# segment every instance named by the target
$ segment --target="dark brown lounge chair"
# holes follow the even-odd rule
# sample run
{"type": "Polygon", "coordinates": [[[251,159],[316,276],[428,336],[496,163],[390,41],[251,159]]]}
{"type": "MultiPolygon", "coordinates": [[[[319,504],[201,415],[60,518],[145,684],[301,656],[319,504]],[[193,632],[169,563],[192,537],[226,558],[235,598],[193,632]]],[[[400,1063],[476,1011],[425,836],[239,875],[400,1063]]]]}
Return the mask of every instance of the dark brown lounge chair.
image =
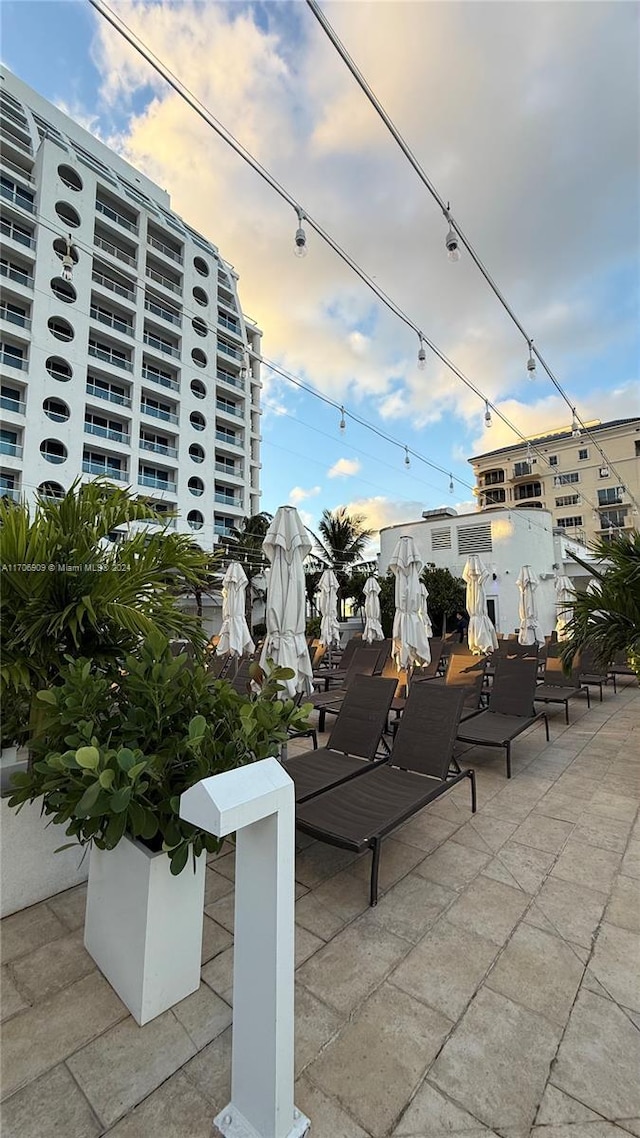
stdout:
{"type": "Polygon", "coordinates": [[[373,853],[370,886],[370,906],[377,903],[379,861],[382,842],[385,837],[439,796],[466,778],[471,780],[472,811],[476,810],[475,774],[472,770],[450,773],[453,746],[464,699],[464,690],[424,684],[412,687],[389,761],[366,771],[362,776],[316,796],[297,808],[296,819],[298,828],[308,835],[336,846],[358,852],[368,849],[373,853]]]}
{"type": "Polygon", "coordinates": [[[380,644],[373,645],[363,645],[353,656],[341,687],[337,687],[321,693],[312,693],[309,697],[309,701],[319,713],[319,731],[323,732],[325,727],[326,708],[333,708],[335,714],[339,709],[343,698],[350,685],[358,674],[372,676],[375,671],[380,652],[380,644]]]}
{"type": "MultiPolygon", "coordinates": [[[[358,675],[350,685],[326,746],[285,760],[282,765],[294,782],[296,802],[302,802],[313,795],[366,772],[376,757],[386,723],[389,708],[396,684],[394,680],[358,675]]],[[[383,741],[386,753],[382,758],[387,758],[388,750],[383,741]]]]}
{"type": "Polygon", "coordinates": [[[586,696],[588,706],[590,709],[590,694],[588,686],[580,682],[577,668],[574,668],[570,674],[566,675],[563,670],[562,661],[559,657],[549,656],[544,669],[543,682],[535,689],[534,696],[535,702],[554,703],[564,704],[566,724],[569,724],[568,700],[577,696],[586,696]]]}
{"type": "Polygon", "coordinates": [[[617,692],[617,678],[622,677],[629,677],[636,678],[636,672],[630,667],[626,652],[618,652],[614,658],[608,669],[607,676],[613,680],[614,692],[617,692]]]}
{"type": "Polygon", "coordinates": [[[329,681],[338,683],[342,681],[355,653],[363,644],[362,638],[355,636],[348,641],[343,650],[333,648],[330,654],[324,646],[317,645],[318,659],[313,661],[313,673],[314,683],[320,683],[325,681],[325,691],[329,681]],[[322,662],[321,668],[316,666],[322,662]],[[329,667],[330,656],[332,663],[329,667]]]}
{"type": "Polygon", "coordinates": [[[599,700],[603,703],[603,688],[609,681],[609,676],[606,668],[599,666],[596,662],[594,653],[588,649],[583,649],[579,655],[577,669],[580,684],[590,687],[597,687],[599,690],[599,700]]]}
{"type": "MultiPolygon", "coordinates": [[[[431,677],[431,686],[440,687],[444,686],[461,688],[464,693],[464,700],[461,721],[476,713],[480,707],[485,676],[486,658],[465,653],[450,656],[445,677],[431,677]]],[[[406,705],[406,700],[399,700],[395,698],[392,704],[392,711],[399,704],[406,705]]],[[[396,719],[391,725],[394,736],[397,730],[398,723],[396,719]]],[[[414,678],[412,685],[416,682],[414,678]]]]}
{"type": "Polygon", "coordinates": [[[536,711],[533,704],[537,674],[537,657],[500,659],[496,662],[496,669],[488,707],[465,720],[458,730],[458,740],[464,742],[487,747],[499,747],[505,749],[507,777],[511,779],[511,744],[516,737],[539,722],[544,721],[547,741],[549,738],[549,728],[546,713],[536,711]]]}

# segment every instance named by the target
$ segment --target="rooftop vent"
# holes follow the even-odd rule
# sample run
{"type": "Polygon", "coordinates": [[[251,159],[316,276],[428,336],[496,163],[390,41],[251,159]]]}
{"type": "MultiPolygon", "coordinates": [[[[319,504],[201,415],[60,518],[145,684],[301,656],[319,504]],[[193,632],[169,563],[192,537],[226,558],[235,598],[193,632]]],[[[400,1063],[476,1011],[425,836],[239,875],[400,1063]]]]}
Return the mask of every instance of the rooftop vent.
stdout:
{"type": "Polygon", "coordinates": [[[458,516],[456,510],[450,507],[445,507],[437,509],[423,512],[422,517],[426,520],[436,520],[444,518],[456,517],[458,516]]]}

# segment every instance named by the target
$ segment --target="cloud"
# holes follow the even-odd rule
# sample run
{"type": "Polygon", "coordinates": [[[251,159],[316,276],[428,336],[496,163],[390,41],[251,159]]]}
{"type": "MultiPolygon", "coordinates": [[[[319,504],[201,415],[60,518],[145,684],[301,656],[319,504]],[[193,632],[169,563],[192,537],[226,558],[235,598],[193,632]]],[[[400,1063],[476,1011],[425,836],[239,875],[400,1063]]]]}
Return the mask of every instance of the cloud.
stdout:
{"type": "Polygon", "coordinates": [[[296,506],[301,502],[309,498],[317,496],[321,491],[321,487],[318,485],[307,489],[297,486],[293,487],[289,492],[289,502],[296,506]]]}
{"type": "Polygon", "coordinates": [[[357,459],[350,459],[342,457],[336,461],[332,467],[327,471],[328,477],[332,478],[353,476],[359,472],[361,468],[361,462],[357,459]]]}
{"type": "Polygon", "coordinates": [[[378,548],[378,538],[380,529],[392,525],[398,525],[419,520],[425,507],[423,503],[418,501],[400,501],[380,496],[374,496],[352,500],[346,504],[347,511],[351,514],[358,514],[364,517],[366,527],[373,531],[373,535],[368,556],[378,548]]]}

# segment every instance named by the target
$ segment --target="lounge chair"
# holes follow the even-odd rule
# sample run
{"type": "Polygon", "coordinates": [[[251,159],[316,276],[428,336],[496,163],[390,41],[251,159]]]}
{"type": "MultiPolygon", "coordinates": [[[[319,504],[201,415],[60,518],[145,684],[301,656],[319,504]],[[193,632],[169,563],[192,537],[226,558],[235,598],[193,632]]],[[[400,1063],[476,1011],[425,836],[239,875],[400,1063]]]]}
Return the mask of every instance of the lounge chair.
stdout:
{"type": "Polygon", "coordinates": [[[597,687],[599,690],[599,700],[603,703],[603,688],[609,681],[610,677],[606,668],[601,667],[596,662],[595,655],[590,649],[583,649],[579,654],[577,667],[578,677],[580,684],[590,687],[597,687]]]}
{"type": "Polygon", "coordinates": [[[572,669],[571,673],[567,675],[563,672],[562,661],[559,657],[551,656],[546,661],[543,677],[543,682],[534,691],[534,702],[555,703],[564,704],[566,725],[569,724],[568,700],[577,696],[586,696],[588,706],[590,709],[590,694],[588,686],[580,682],[577,668],[572,669]]]}
{"type": "MultiPolygon", "coordinates": [[[[390,704],[396,687],[394,679],[357,675],[350,685],[326,746],[287,759],[281,763],[294,782],[296,801],[300,802],[331,787],[362,774],[375,759],[381,742],[390,704]]],[[[383,740],[384,758],[389,754],[383,740]]]]}
{"type": "Polygon", "coordinates": [[[617,677],[629,677],[636,678],[636,673],[631,667],[628,660],[626,652],[620,652],[615,655],[613,662],[609,666],[607,673],[607,677],[613,679],[614,692],[617,692],[617,677]]]}
{"type": "Polygon", "coordinates": [[[325,731],[325,724],[326,708],[333,708],[338,711],[343,697],[356,675],[373,675],[377,663],[380,650],[379,645],[363,645],[353,656],[350,664],[345,674],[342,686],[319,693],[312,693],[309,698],[313,708],[319,712],[319,732],[325,731]]]}
{"type": "Polygon", "coordinates": [[[333,845],[358,852],[368,849],[372,852],[370,888],[370,906],[377,903],[379,862],[382,842],[384,838],[438,797],[467,777],[471,783],[472,811],[476,810],[475,774],[472,770],[456,773],[450,771],[453,747],[464,700],[463,690],[420,683],[411,690],[389,760],[365,771],[363,775],[324,792],[296,807],[296,825],[306,834],[333,845]]]}
{"type": "Polygon", "coordinates": [[[511,744],[520,734],[541,721],[545,724],[546,737],[549,741],[548,719],[545,712],[536,712],[533,701],[536,688],[537,657],[498,659],[487,709],[481,711],[467,718],[459,728],[457,737],[459,741],[487,747],[499,747],[505,749],[507,777],[511,779],[511,744]]]}
{"type": "MultiPolygon", "coordinates": [[[[423,677],[431,680],[430,686],[440,687],[444,686],[461,688],[464,693],[464,700],[461,721],[476,713],[480,707],[485,677],[486,658],[469,654],[456,653],[449,658],[445,676],[423,677]]],[[[406,700],[400,700],[396,698],[392,703],[392,712],[400,703],[402,711],[406,705],[406,700]]],[[[391,725],[393,734],[397,733],[398,723],[397,719],[391,725]]],[[[419,681],[413,677],[412,686],[419,681]]]]}
{"type": "Polygon", "coordinates": [[[355,636],[348,641],[343,650],[332,649],[330,654],[325,647],[318,645],[318,659],[313,661],[313,671],[314,681],[324,681],[328,679],[335,681],[342,680],[355,652],[363,645],[362,638],[355,636]],[[333,662],[329,667],[329,658],[333,662]],[[317,666],[322,662],[322,667],[317,666]]]}

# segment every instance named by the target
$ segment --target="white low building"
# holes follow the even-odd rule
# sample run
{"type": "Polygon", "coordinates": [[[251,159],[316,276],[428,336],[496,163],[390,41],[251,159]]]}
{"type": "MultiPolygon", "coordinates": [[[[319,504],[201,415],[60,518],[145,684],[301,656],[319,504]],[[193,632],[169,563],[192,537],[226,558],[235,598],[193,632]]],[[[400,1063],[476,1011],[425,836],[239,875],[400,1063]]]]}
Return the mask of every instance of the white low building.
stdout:
{"type": "Polygon", "coordinates": [[[585,587],[592,575],[569,556],[574,552],[585,561],[592,560],[587,548],[553,527],[551,514],[545,509],[493,510],[461,515],[446,509],[427,512],[417,521],[383,528],[380,532],[379,573],[385,574],[398,539],[404,536],[411,536],[424,563],[447,569],[459,578],[469,556],[476,553],[492,574],[486,584],[489,614],[498,632],[505,634],[513,633],[519,626],[518,608],[520,595],[516,582],[521,567],[528,564],[541,580],[536,595],[540,621],[546,635],[555,628],[557,611],[554,578],[562,573],[573,579],[577,590],[585,587]]]}

